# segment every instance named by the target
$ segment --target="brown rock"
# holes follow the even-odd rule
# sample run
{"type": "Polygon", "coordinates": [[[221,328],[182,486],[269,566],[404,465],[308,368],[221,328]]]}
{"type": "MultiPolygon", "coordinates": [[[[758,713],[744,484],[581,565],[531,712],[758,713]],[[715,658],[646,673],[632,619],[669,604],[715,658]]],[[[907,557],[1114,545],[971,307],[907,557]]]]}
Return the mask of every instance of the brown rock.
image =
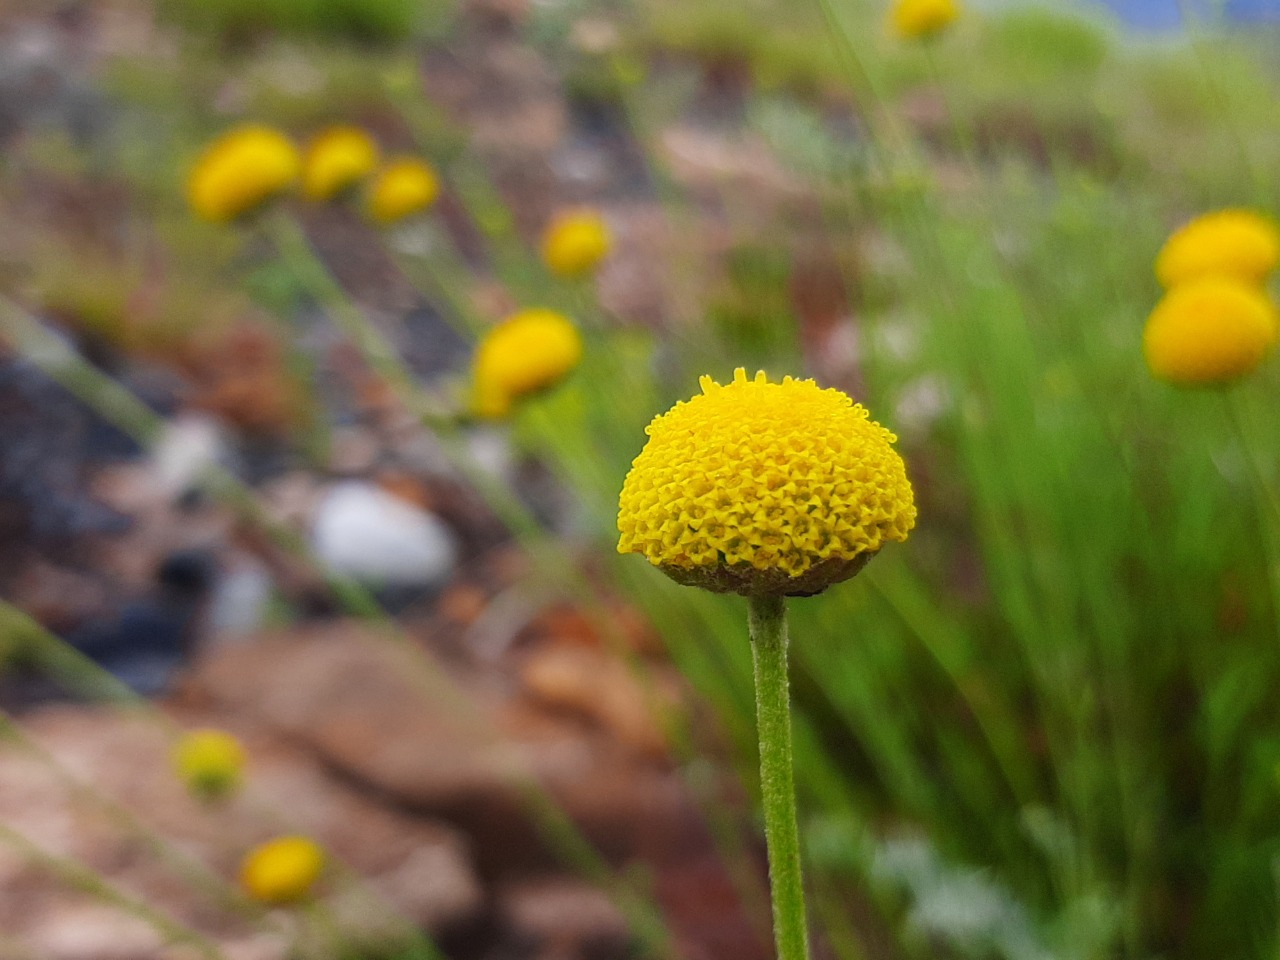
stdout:
{"type": "Polygon", "coordinates": [[[638,756],[635,747],[620,743],[613,729],[592,730],[579,720],[557,716],[538,703],[518,697],[494,682],[447,672],[431,655],[405,646],[371,628],[351,623],[338,623],[214,651],[194,681],[209,697],[315,751],[328,765],[411,808],[443,817],[467,831],[482,871],[503,871],[555,862],[554,852],[545,846],[530,811],[530,790],[542,789],[610,859],[676,856],[691,843],[703,842],[697,816],[673,772],[638,756]]]}
{"type": "Polygon", "coordinates": [[[675,707],[674,686],[649,665],[641,663],[636,669],[602,651],[582,646],[555,645],[534,650],[525,662],[520,674],[526,690],[538,700],[550,706],[585,717],[612,733],[619,741],[646,755],[657,758],[667,754],[666,738],[661,725],[662,713],[675,707]]]}
{"type": "Polygon", "coordinates": [[[500,890],[497,899],[499,914],[520,942],[534,948],[538,957],[597,958],[626,956],[630,938],[627,922],[619,910],[602,891],[580,882],[560,877],[542,877],[511,884],[500,890]]]}
{"type": "MultiPolygon", "coordinates": [[[[346,936],[356,938],[411,923],[436,932],[472,921],[484,897],[470,862],[466,841],[453,828],[391,808],[328,775],[311,756],[238,718],[233,724],[214,716],[182,717],[183,724],[226,726],[245,743],[250,759],[245,790],[214,808],[206,807],[189,797],[168,766],[175,730],[157,714],[96,708],[51,708],[23,720],[27,732],[57,764],[8,744],[0,748],[0,820],[48,853],[77,861],[156,909],[249,957],[276,957],[271,938],[263,939],[259,920],[234,908],[238,867],[245,852],[260,841],[289,832],[313,836],[344,868],[321,894],[346,936]],[[359,897],[366,907],[356,912],[348,906],[359,897]]],[[[57,892],[60,886],[47,872],[6,863],[0,863],[4,894],[0,899],[0,928],[16,931],[19,943],[40,944],[39,955],[76,957],[74,941],[45,949],[51,931],[65,925],[57,912],[77,905],[57,892]],[[27,902],[30,909],[9,911],[7,906],[27,902]]],[[[132,935],[119,934],[125,956],[135,960],[155,956],[132,935]]],[[[96,930],[108,921],[95,912],[74,924],[96,930]]]]}

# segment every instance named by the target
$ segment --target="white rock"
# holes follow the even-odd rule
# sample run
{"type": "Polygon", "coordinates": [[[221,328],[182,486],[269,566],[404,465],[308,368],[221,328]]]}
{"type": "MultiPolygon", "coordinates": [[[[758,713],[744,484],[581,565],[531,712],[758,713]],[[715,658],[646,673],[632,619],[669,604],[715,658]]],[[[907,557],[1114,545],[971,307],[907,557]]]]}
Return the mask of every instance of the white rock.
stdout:
{"type": "Polygon", "coordinates": [[[313,527],[313,547],[319,559],[331,572],[377,586],[432,586],[448,580],[456,561],[455,539],[444,523],[434,515],[372,484],[359,481],[348,481],[334,485],[319,503],[313,527]]]}
{"type": "Polygon", "coordinates": [[[165,495],[175,497],[199,485],[204,474],[214,466],[228,462],[230,451],[221,427],[215,419],[199,414],[183,414],[166,424],[151,452],[151,463],[157,489],[165,495]]]}

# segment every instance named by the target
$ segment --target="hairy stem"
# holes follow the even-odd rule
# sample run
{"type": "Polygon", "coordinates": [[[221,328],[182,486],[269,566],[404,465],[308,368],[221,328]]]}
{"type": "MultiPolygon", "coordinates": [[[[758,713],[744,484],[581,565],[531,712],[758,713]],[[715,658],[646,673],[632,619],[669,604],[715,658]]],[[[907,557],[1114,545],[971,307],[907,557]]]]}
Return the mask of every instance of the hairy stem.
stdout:
{"type": "Polygon", "coordinates": [[[777,596],[749,597],[749,627],[753,653],[762,795],[769,865],[775,937],[778,960],[807,960],[808,952],[805,905],[801,869],[793,773],[787,651],[788,641],[784,598],[777,596]]]}

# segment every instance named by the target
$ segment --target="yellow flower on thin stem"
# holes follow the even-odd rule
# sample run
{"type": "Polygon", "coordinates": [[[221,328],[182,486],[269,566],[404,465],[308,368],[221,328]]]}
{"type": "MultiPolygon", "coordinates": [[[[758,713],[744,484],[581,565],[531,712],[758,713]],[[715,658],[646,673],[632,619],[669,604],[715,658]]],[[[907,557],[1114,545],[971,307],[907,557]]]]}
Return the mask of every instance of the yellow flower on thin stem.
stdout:
{"type": "Polygon", "coordinates": [[[1166,294],[1150,314],[1144,333],[1144,352],[1149,368],[1155,376],[1178,386],[1215,386],[1229,383],[1252,372],[1275,345],[1277,337],[1277,310],[1265,294],[1254,285],[1225,277],[1207,277],[1180,284],[1166,294]]]}
{"type": "Polygon", "coordinates": [[[727,386],[702,377],[702,394],[655,419],[647,429],[649,439],[625,480],[620,500],[618,551],[641,553],[674,579],[721,592],[809,595],[854,574],[886,541],[905,540],[917,515],[903,462],[891,445],[896,438],[841,391],[820,388],[810,379],[769,383],[762,371],[751,381],[741,367],[727,386]]]}
{"type": "Polygon", "coordinates": [[[473,411],[480,417],[499,418],[507,415],[516,399],[551,387],[568,375],[580,362],[583,350],[581,338],[576,328],[568,318],[552,310],[537,308],[524,310],[510,316],[489,331],[478,346],[473,366],[472,399],[473,411]]]}
{"type": "Polygon", "coordinates": [[[960,7],[957,0],[895,0],[889,14],[889,25],[894,34],[904,40],[924,39],[938,35],[960,15],[960,7]]]}
{"type": "Polygon", "coordinates": [[[565,212],[554,218],[543,233],[541,248],[544,263],[553,274],[569,279],[576,279],[591,274],[611,250],[611,238],[607,225],[595,210],[583,209],[565,212]]]}
{"type": "Polygon", "coordinates": [[[242,861],[240,876],[242,885],[253,898],[266,904],[275,905],[297,902],[310,896],[323,870],[326,858],[323,850],[311,839],[301,836],[286,836],[271,840],[253,849],[242,861]]]}
{"type": "Polygon", "coordinates": [[[349,190],[371,173],[377,164],[379,155],[377,145],[367,133],[357,127],[347,126],[334,126],[323,131],[311,140],[303,157],[302,174],[302,190],[307,198],[316,201],[329,200],[349,190]]]}
{"type": "Polygon", "coordinates": [[[191,170],[187,184],[188,201],[197,215],[212,222],[225,223],[243,216],[292,186],[300,173],[301,161],[294,143],[280,131],[261,125],[244,125],[224,134],[207,147],[191,170]]]}
{"type": "Polygon", "coordinates": [[[388,225],[426,210],[434,203],[440,191],[439,180],[433,168],[424,161],[414,158],[402,158],[388,163],[378,174],[371,186],[368,198],[369,215],[378,223],[388,225]]]}
{"type": "Polygon", "coordinates": [[[893,449],[894,436],[843,393],[787,377],[771,384],[762,371],[751,381],[740,367],[727,386],[702,377],[702,394],[679,404],[647,426],[648,440],[624,482],[619,504],[619,553],[638,552],[678,582],[748,596],[748,629],[752,643],[761,779],[776,949],[779,960],[808,960],[807,926],[795,805],[787,660],[786,596],[809,596],[858,573],[887,541],[905,541],[917,518],[913,493],[902,460],[893,449]]]}
{"type": "Polygon", "coordinates": [[[245,764],[245,753],[239,741],[229,733],[215,729],[199,729],[186,733],[174,747],[172,757],[175,770],[180,778],[197,798],[208,801],[220,799],[233,792],[240,784],[245,764]]]}
{"type": "Polygon", "coordinates": [[[1247,209],[1227,209],[1201,215],[1178,229],[1169,237],[1157,256],[1155,268],[1158,279],[1167,287],[1208,276],[1232,277],[1244,282],[1261,284],[1280,263],[1280,229],[1271,218],[1247,209]]]}

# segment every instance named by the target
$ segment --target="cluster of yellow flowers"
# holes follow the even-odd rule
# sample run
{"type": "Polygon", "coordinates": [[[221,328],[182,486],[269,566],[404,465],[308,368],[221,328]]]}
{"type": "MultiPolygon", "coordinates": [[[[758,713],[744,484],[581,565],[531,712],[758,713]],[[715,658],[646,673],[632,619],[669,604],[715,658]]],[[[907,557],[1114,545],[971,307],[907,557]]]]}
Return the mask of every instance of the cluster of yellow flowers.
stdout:
{"type": "MultiPolygon", "coordinates": [[[[266,905],[279,905],[303,900],[311,894],[323,871],[326,859],[323,849],[309,838],[301,836],[284,836],[266,842],[252,849],[242,860],[239,881],[250,896],[266,905]]],[[[173,748],[172,757],[175,773],[195,797],[205,803],[224,799],[236,790],[242,781],[246,760],[245,751],[237,739],[225,731],[213,729],[199,729],[186,733],[173,748]]]]}
{"type": "Polygon", "coordinates": [[[891,31],[902,40],[930,39],[939,34],[960,15],[960,7],[957,0],[896,0],[890,9],[888,23],[891,31]]]}
{"type": "Polygon", "coordinates": [[[838,390],[819,388],[814,381],[788,378],[771,384],[762,370],[751,380],[740,367],[726,386],[703,376],[700,394],[657,417],[645,430],[649,438],[624,481],[619,507],[620,553],[639,552],[675,580],[715,591],[745,594],[811,595],[856,574],[886,541],[905,541],[917,518],[913,492],[892,433],[870,419],[866,409],[838,390]]]}
{"type": "MultiPolygon", "coordinates": [[[[244,217],[297,185],[308,200],[322,202],[345,196],[371,177],[363,196],[367,215],[378,224],[390,224],[430,208],[440,193],[440,182],[431,166],[416,158],[402,156],[380,164],[380,151],[370,135],[352,126],[335,126],[320,132],[302,152],[281,131],[252,123],[233,129],[209,145],[192,169],[187,184],[189,202],[199,217],[222,224],[244,217]]],[[[473,368],[472,409],[479,416],[493,418],[507,416],[515,399],[553,386],[577,366],[583,351],[577,328],[563,315],[547,309],[529,309],[514,314],[492,329],[478,347],[473,368]]],[[[553,218],[542,235],[541,254],[547,269],[558,277],[576,280],[589,276],[610,252],[613,238],[599,213],[584,208],[565,211],[553,218]]]]}
{"type": "Polygon", "coordinates": [[[439,180],[431,166],[418,158],[406,157],[393,159],[380,166],[380,152],[374,140],[362,130],[349,126],[335,126],[318,133],[302,151],[283,133],[265,125],[247,124],[227,132],[208,145],[191,169],[187,183],[188,202],[199,217],[217,223],[228,223],[247,215],[298,185],[306,199],[325,202],[348,194],[372,176],[365,195],[365,211],[376,222],[387,225],[428,209],[440,192],[439,180]]]}
{"type": "Polygon", "coordinates": [[[1227,384],[1253,371],[1275,346],[1280,325],[1276,307],[1266,292],[1267,279],[1280,263],[1280,229],[1273,220],[1250,210],[1230,209],[1205,214],[1187,223],[1170,236],[1156,258],[1155,275],[1168,290],[1149,316],[1144,333],[1144,356],[1154,376],[1179,386],[1209,386],[1227,384]]]}

